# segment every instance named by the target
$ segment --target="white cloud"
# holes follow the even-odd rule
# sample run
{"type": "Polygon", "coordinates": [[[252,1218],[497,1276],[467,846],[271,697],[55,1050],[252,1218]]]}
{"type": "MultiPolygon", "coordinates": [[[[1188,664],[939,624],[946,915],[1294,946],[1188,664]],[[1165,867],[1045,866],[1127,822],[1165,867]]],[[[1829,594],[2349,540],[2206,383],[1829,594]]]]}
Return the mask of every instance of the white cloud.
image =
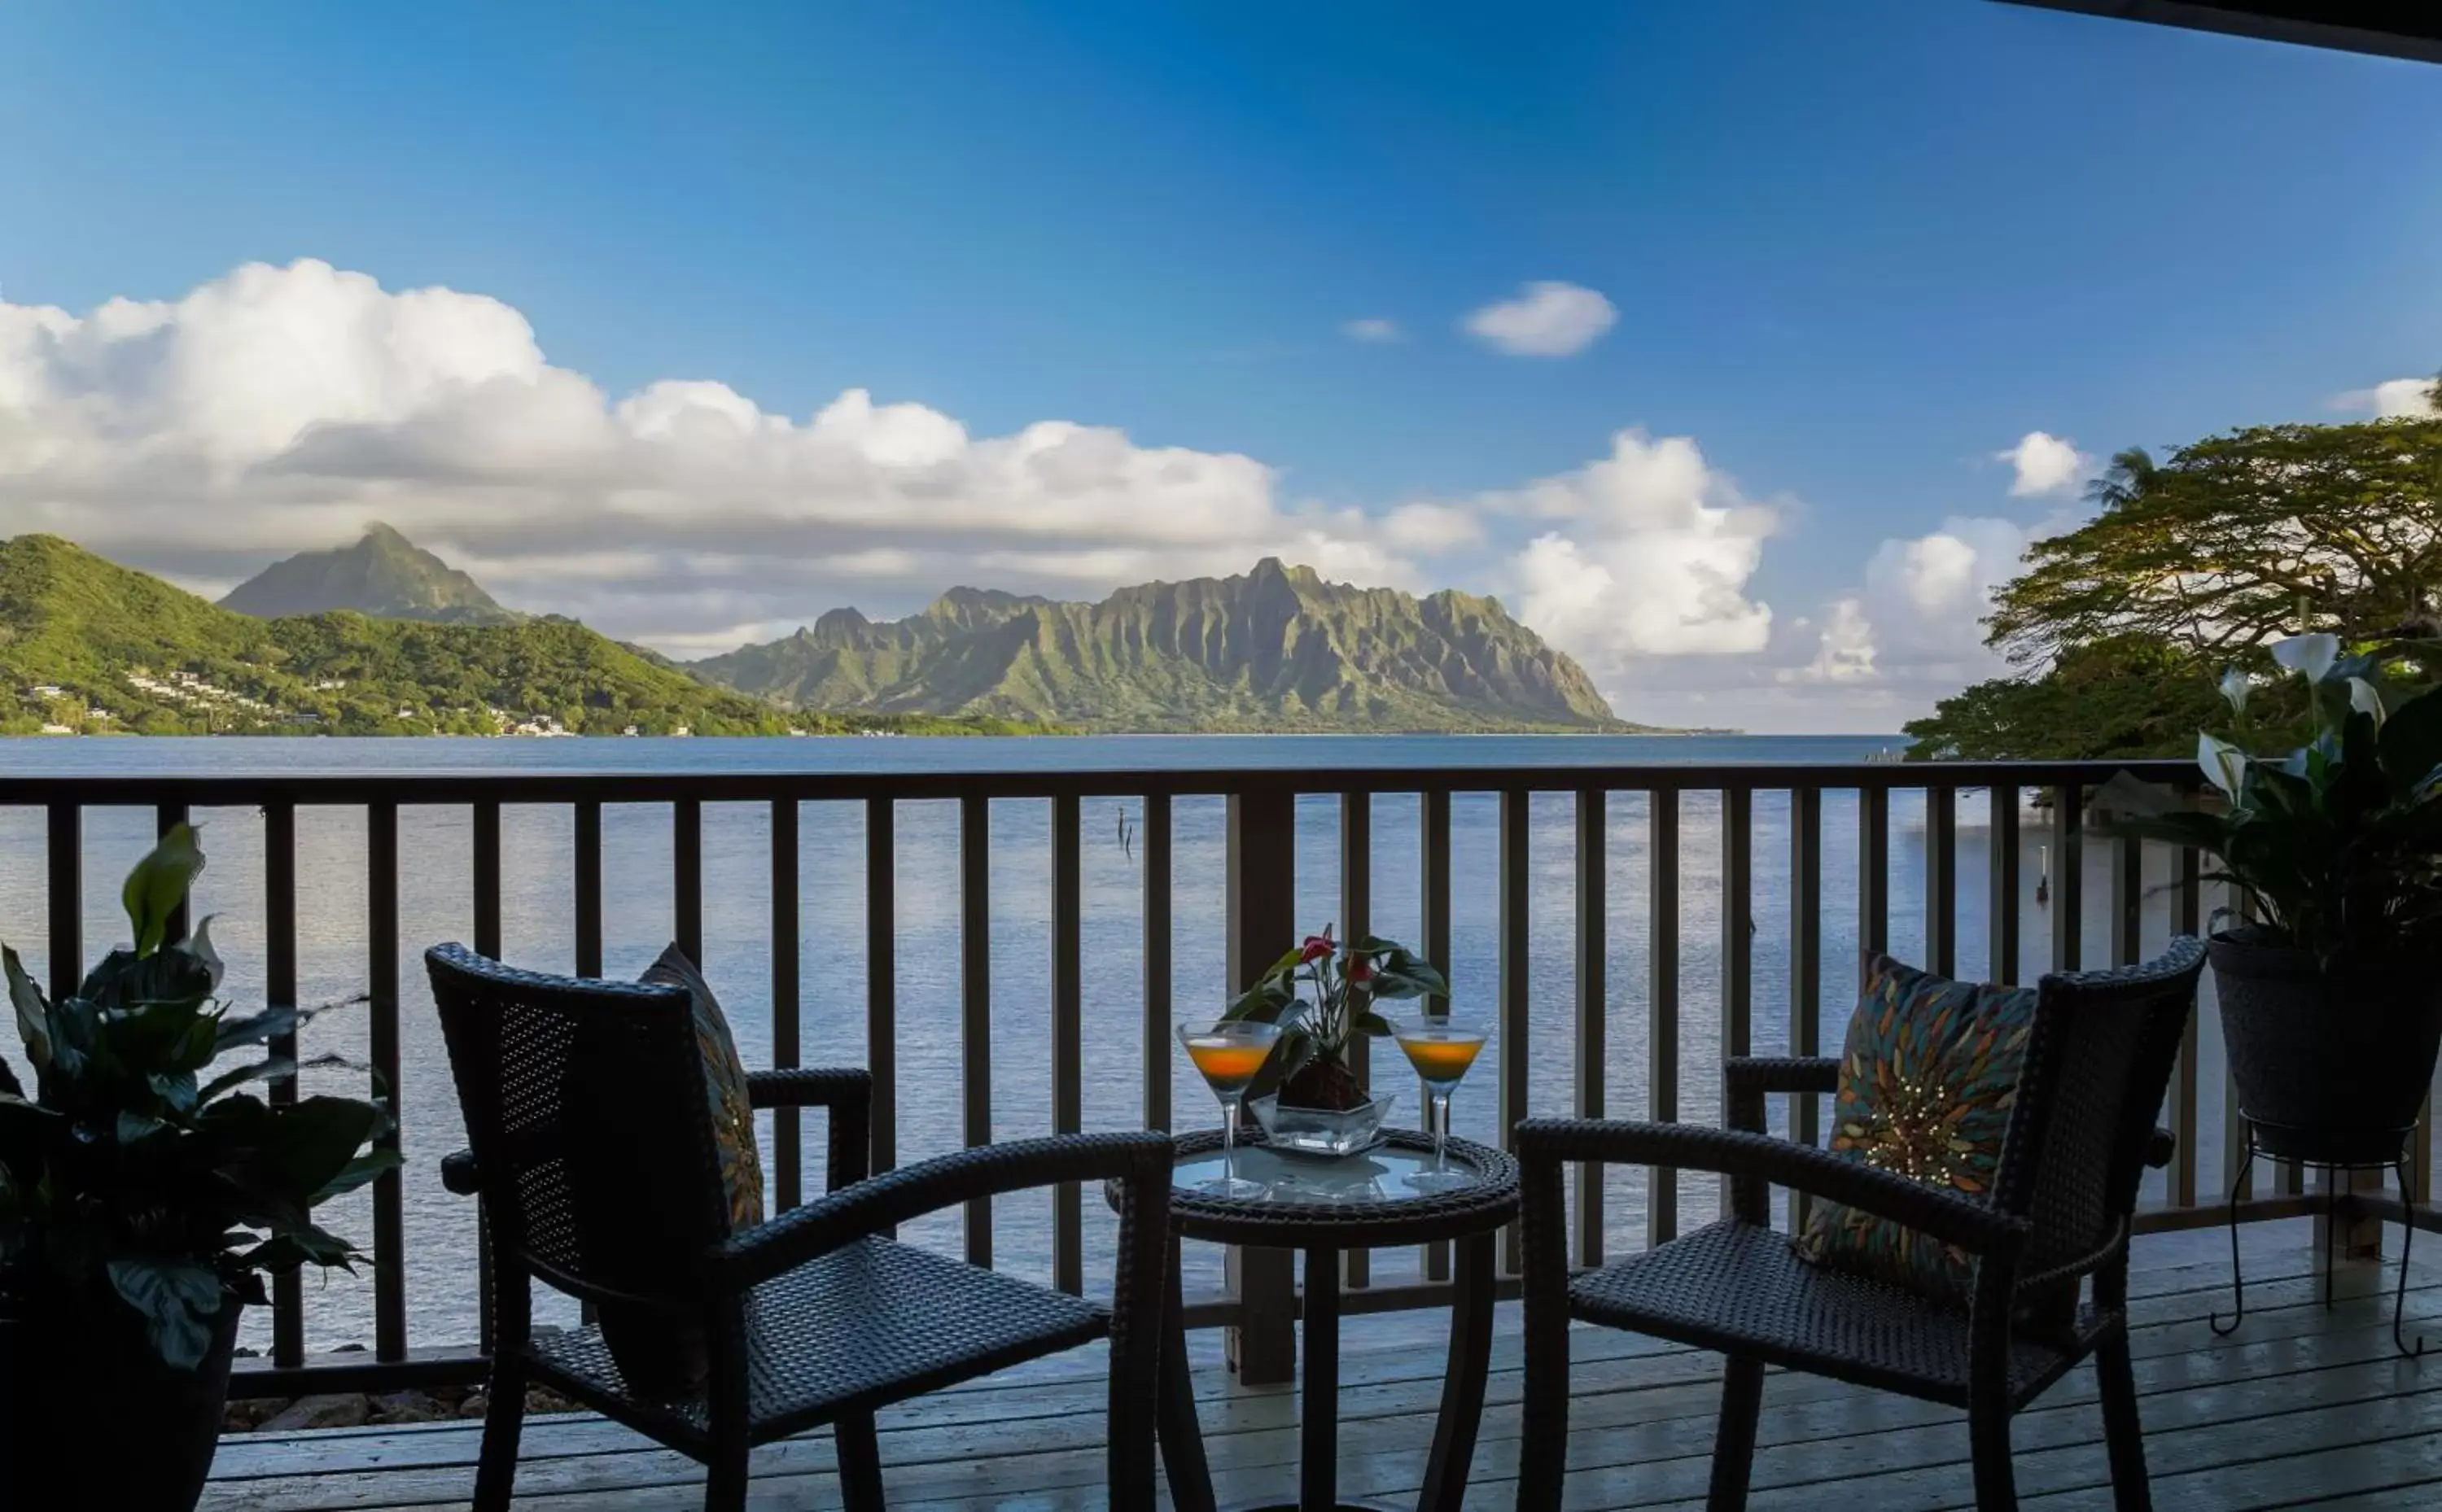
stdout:
{"type": "Polygon", "coordinates": [[[1877,649],[1872,628],[1858,598],[1847,597],[1833,602],[1826,623],[1819,629],[1815,656],[1806,665],[1782,673],[1783,681],[1846,684],[1869,682],[1877,676],[1877,649]]]}
{"type": "Polygon", "coordinates": [[[1506,574],[1525,621],[1586,663],[1599,681],[1646,657],[1732,654],[1760,650],[1770,635],[1771,610],[1744,594],[1768,537],[1778,526],[1777,511],[1746,500],[1728,478],[1710,467],[1690,437],[1653,438],[1630,429],[1614,436],[1612,455],[1579,469],[1482,500],[1490,510],[1554,523],[1510,558],[1506,574]]]}
{"type": "Polygon", "coordinates": [[[2069,442],[2039,430],[2028,432],[2015,446],[1995,454],[1995,460],[2012,463],[2014,474],[2010,492],[2013,497],[2034,497],[2066,492],[2075,487],[2090,470],[2090,463],[2069,442]]]}
{"type": "Polygon", "coordinates": [[[1464,543],[1472,520],[1414,506],[1384,518],[1285,505],[1274,470],[1247,455],[1140,445],[1113,428],[1046,419],[1001,436],[974,436],[951,415],[849,389],[803,420],[774,413],[718,381],[661,380],[613,401],[581,374],[549,364],[524,317],[501,301],[443,288],[388,292],[372,278],[307,260],[283,267],[249,264],[168,302],[112,301],[85,315],[0,302],[0,535],[46,529],[205,589],[225,587],[280,553],[351,539],[368,519],[385,519],[474,573],[506,601],[576,613],[612,632],[675,647],[816,613],[850,592],[911,599],[994,572],[999,586],[1047,592],[1102,592],[1127,580],[1241,570],[1268,552],[1377,582],[1411,583],[1410,553],[1464,543]]]}
{"type": "Polygon", "coordinates": [[[1394,320],[1382,318],[1363,318],[1346,320],[1340,328],[1343,336],[1354,341],[1375,344],[1395,343],[1404,339],[1402,328],[1394,320]]]}
{"type": "Polygon", "coordinates": [[[1564,282],[1547,281],[1525,283],[1516,298],[1485,305],[1465,317],[1463,330],[1503,354],[1521,356],[1558,357],[1574,355],[1591,345],[1616,322],[1616,310],[1610,301],[1597,291],[1564,282]]]}
{"type": "Polygon", "coordinates": [[[2436,381],[2433,377],[2390,379],[2368,389],[2351,391],[2335,396],[2330,402],[2331,409],[2367,414],[2377,418],[2419,418],[2442,415],[2433,403],[2436,381]]]}

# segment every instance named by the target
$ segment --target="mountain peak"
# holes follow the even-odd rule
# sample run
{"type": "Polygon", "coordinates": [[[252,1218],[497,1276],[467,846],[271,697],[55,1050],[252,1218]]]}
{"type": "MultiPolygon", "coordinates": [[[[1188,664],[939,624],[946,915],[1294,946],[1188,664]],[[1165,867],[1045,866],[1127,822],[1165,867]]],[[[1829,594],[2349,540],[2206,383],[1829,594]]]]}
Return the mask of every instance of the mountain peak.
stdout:
{"type": "Polygon", "coordinates": [[[380,618],[478,624],[510,623],[520,617],[501,606],[473,578],[420,547],[385,521],[371,521],[355,543],[323,551],[301,553],[272,564],[221,599],[221,607],[264,619],[351,610],[380,618]]]}
{"type": "Polygon", "coordinates": [[[736,650],[690,665],[699,678],[793,706],[892,713],[961,713],[1051,721],[1101,730],[1326,730],[1617,729],[1623,727],[1581,668],[1486,599],[1327,584],[1314,569],[1267,556],[1240,574],[1134,585],[1095,603],[1064,602],[965,587],[950,589],[915,616],[875,624],[836,610],[816,622],[816,633],[736,650]]]}

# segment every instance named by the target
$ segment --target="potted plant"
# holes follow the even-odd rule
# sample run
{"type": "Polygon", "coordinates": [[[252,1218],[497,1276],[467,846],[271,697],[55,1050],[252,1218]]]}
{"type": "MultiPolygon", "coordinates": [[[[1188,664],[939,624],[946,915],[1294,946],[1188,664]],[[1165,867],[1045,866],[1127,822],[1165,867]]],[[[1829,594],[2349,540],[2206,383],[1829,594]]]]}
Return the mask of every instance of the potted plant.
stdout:
{"type": "MultiPolygon", "coordinates": [[[[2235,887],[2252,914],[2215,930],[2208,944],[2238,1102],[2265,1154],[2313,1162],[2396,1163],[2430,1085],[2442,1033],[2442,688],[2407,698],[2385,683],[2378,655],[2345,656],[2332,634],[2293,637],[2269,647],[2275,663],[2305,680],[2315,731],[2311,743],[2282,757],[2258,757],[2208,733],[2200,738],[2198,761],[2223,801],[2205,810],[2176,809],[2153,792],[2110,827],[2119,833],[2195,847],[2217,864],[2205,877],[2235,887]]],[[[2233,673],[2221,685],[2244,724],[2251,680],[2233,673]]]]}
{"type": "Polygon", "coordinates": [[[275,1105],[247,1088],[296,1072],[296,1062],[257,1048],[297,1030],[312,1012],[284,1006],[239,1014],[216,997],[223,972],[204,922],[185,940],[169,940],[170,924],[205,861],[191,829],[179,826],[131,871],[122,895],[135,940],[104,956],[72,996],[47,1002],[11,949],[0,952],[33,1091],[0,1060],[0,1477],[32,1507],[118,1512],[192,1512],[214,1453],[242,1307],[265,1301],[261,1277],[360,1259],[350,1243],[315,1226],[311,1210],[398,1163],[395,1152],[367,1148],[391,1123],[375,1102],[319,1095],[275,1105]]]}
{"type": "Polygon", "coordinates": [[[1394,1027],[1371,1006],[1377,1000],[1448,995],[1449,986],[1440,970],[1394,941],[1372,937],[1340,946],[1327,927],[1281,957],[1224,1012],[1224,1019],[1276,1023],[1283,1030],[1269,1062],[1248,1089],[1248,1106],[1276,1148],[1327,1155],[1350,1154],[1375,1143],[1396,1095],[1370,1098],[1347,1062],[1355,1035],[1390,1036],[1394,1027]]]}

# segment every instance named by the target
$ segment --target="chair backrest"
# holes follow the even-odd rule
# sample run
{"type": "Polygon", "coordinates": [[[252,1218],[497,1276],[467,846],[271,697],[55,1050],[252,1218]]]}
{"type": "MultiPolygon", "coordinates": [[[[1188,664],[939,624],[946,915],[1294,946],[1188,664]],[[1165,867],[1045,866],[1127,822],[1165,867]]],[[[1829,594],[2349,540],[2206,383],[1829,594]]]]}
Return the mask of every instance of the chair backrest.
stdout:
{"type": "Polygon", "coordinates": [[[688,993],[678,987],[555,976],[510,968],[453,943],[433,947],[426,955],[497,1256],[574,1295],[606,1301],[678,1302],[693,1257],[729,1230],[688,993]]]}
{"type": "Polygon", "coordinates": [[[2027,1057],[1996,1177],[1995,1200],[2003,1210],[2030,1218],[2033,1231],[2019,1271],[2022,1288],[2053,1289],[2098,1266],[2124,1241],[2124,1221],[2133,1211],[2150,1143],[2206,957],[2200,942],[2182,936],[2157,958],[2141,966],[2043,977],[2027,1057]]]}

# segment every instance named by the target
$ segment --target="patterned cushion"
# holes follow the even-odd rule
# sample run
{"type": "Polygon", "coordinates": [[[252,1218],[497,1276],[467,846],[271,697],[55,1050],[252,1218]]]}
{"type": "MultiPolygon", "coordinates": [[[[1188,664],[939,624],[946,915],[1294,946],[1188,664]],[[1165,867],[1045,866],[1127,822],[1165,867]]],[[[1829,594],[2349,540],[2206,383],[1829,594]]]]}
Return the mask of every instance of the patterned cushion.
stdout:
{"type": "MultiPolygon", "coordinates": [[[[638,1087],[662,1084],[643,1059],[652,1042],[611,1033],[615,1019],[594,1024],[572,1047],[562,1102],[569,1128],[568,1173],[576,1210],[574,1219],[586,1268],[595,1282],[644,1298],[685,1298],[693,1294],[697,1262],[704,1247],[762,1220],[763,1195],[746,1075],[720,1007],[692,961],[674,944],[642,975],[645,982],[686,990],[705,1101],[712,1122],[721,1187],[716,1207],[696,1148],[695,1109],[638,1095],[638,1087]]],[[[631,1389],[649,1398],[682,1398],[701,1389],[707,1364],[705,1335],[690,1319],[656,1303],[603,1301],[596,1309],[603,1340],[631,1389]]]]}
{"type": "Polygon", "coordinates": [[[722,1009],[695,964],[675,942],[640,977],[645,983],[683,987],[692,998],[694,1024],[732,1231],[758,1225],[764,1218],[763,1178],[754,1129],[747,1075],[722,1009]]]}
{"type": "MultiPolygon", "coordinates": [[[[1871,958],[1844,1045],[1830,1146],[1834,1154],[1965,1194],[1982,1196],[1993,1188],[2037,1003],[2034,989],[1955,982],[1878,955],[1871,958]]],[[[1795,1244],[1802,1259],[1895,1284],[1936,1301],[1964,1307],[1972,1292],[1974,1270],[1970,1255],[1894,1223],[1835,1203],[1816,1202],[1795,1244]]]]}

